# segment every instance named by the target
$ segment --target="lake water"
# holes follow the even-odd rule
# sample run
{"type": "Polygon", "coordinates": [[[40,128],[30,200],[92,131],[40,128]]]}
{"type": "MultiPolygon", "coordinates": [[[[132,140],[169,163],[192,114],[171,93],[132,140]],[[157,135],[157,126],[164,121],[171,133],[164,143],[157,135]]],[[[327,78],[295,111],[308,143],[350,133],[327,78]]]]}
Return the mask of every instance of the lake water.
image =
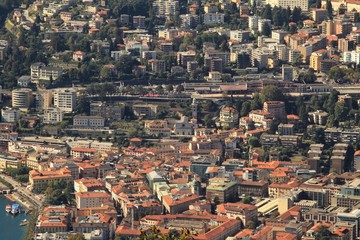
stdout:
{"type": "Polygon", "coordinates": [[[21,222],[24,218],[29,220],[30,216],[25,214],[23,210],[19,215],[14,216],[11,214],[6,213],[5,209],[7,204],[11,204],[15,202],[12,202],[6,198],[4,196],[0,195],[0,239],[3,240],[23,240],[24,237],[27,229],[27,226],[19,226],[21,222]]]}

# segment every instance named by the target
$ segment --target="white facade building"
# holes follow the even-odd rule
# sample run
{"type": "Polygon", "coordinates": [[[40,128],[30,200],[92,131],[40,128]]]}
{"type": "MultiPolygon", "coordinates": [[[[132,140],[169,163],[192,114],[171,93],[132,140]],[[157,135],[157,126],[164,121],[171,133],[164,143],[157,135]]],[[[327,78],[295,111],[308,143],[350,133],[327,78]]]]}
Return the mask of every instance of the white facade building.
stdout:
{"type": "Polygon", "coordinates": [[[248,40],[250,36],[250,32],[249,31],[237,30],[232,30],[234,31],[230,31],[230,40],[235,40],[241,42],[245,40],[248,40]]]}
{"type": "Polygon", "coordinates": [[[91,116],[75,115],[73,119],[73,123],[74,127],[84,127],[97,128],[104,127],[105,123],[105,119],[103,117],[99,116],[91,116]]]}
{"type": "Polygon", "coordinates": [[[256,31],[258,28],[258,23],[259,17],[255,15],[253,16],[249,16],[249,20],[248,21],[249,25],[249,29],[252,31],[256,31]]]}
{"type": "Polygon", "coordinates": [[[309,7],[309,3],[308,1],[300,0],[266,0],[266,4],[270,4],[272,8],[273,7],[276,7],[274,6],[285,8],[290,7],[290,9],[294,9],[295,7],[299,8],[299,7],[304,11],[308,11],[309,7]]]}
{"type": "Polygon", "coordinates": [[[75,109],[76,103],[76,96],[77,92],[74,90],[59,90],[54,92],[54,106],[60,108],[62,111],[67,112],[71,112],[75,109]]]}
{"type": "Polygon", "coordinates": [[[352,62],[358,64],[360,64],[360,53],[355,51],[350,51],[352,52],[344,52],[343,57],[343,61],[344,63],[348,63],[352,62]]]}
{"type": "Polygon", "coordinates": [[[12,91],[12,107],[17,108],[29,108],[32,102],[32,90],[28,88],[22,88],[20,89],[16,89],[12,91]]]}
{"type": "Polygon", "coordinates": [[[64,116],[64,112],[59,108],[49,108],[44,111],[44,121],[42,122],[49,124],[54,124],[62,121],[64,116]]]}
{"type": "Polygon", "coordinates": [[[205,14],[204,15],[204,24],[206,25],[219,24],[223,24],[224,22],[224,14],[222,13],[207,13],[205,14]]]}
{"type": "Polygon", "coordinates": [[[16,122],[19,118],[20,120],[20,114],[21,114],[20,110],[11,108],[9,109],[2,109],[1,112],[1,118],[2,122],[16,122]]]}

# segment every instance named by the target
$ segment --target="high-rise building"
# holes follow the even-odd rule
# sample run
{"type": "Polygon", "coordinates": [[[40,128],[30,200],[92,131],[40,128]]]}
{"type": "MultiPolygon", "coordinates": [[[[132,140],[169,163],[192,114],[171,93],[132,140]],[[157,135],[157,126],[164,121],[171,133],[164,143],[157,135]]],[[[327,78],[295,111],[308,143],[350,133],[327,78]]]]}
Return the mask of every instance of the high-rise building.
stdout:
{"type": "Polygon", "coordinates": [[[179,10],[179,1],[175,0],[156,0],[153,2],[153,6],[156,16],[159,17],[165,17],[171,19],[174,17],[179,10]]]}
{"type": "Polygon", "coordinates": [[[350,51],[352,52],[344,52],[343,57],[343,61],[344,63],[348,63],[352,62],[358,64],[360,64],[360,53],[355,51],[350,51]]]}
{"type": "Polygon", "coordinates": [[[255,15],[253,16],[249,16],[249,20],[248,21],[249,25],[249,29],[252,31],[256,31],[258,28],[258,23],[259,17],[255,15]]]}
{"type": "Polygon", "coordinates": [[[266,25],[268,25],[270,28],[271,30],[271,20],[269,19],[259,19],[258,22],[258,30],[260,33],[264,32],[265,26],[266,25]]]}
{"type": "Polygon", "coordinates": [[[35,101],[36,109],[37,111],[41,111],[50,107],[51,107],[52,103],[53,94],[52,91],[46,90],[42,90],[44,91],[38,91],[35,96],[35,101]]]}
{"type": "Polygon", "coordinates": [[[145,16],[134,16],[133,19],[133,27],[136,28],[142,29],[145,28],[145,16]]]}
{"type": "Polygon", "coordinates": [[[246,68],[251,66],[251,62],[250,55],[247,51],[243,51],[237,54],[237,68],[246,68]]]}
{"type": "Polygon", "coordinates": [[[191,29],[196,28],[196,27],[199,22],[199,16],[198,16],[194,14],[182,14],[181,16],[180,14],[181,23],[181,27],[185,29],[191,29]]]}
{"type": "Polygon", "coordinates": [[[32,95],[32,90],[28,88],[22,88],[20,89],[16,89],[12,91],[12,107],[17,108],[29,108],[32,103],[33,96],[32,95]]]}
{"type": "Polygon", "coordinates": [[[282,65],[282,79],[286,81],[293,81],[294,79],[294,67],[290,65],[284,65],[286,64],[282,65]]]}
{"type": "Polygon", "coordinates": [[[54,92],[54,106],[60,108],[62,111],[67,112],[71,112],[75,109],[76,101],[76,93],[78,93],[74,90],[60,90],[54,92]]]}

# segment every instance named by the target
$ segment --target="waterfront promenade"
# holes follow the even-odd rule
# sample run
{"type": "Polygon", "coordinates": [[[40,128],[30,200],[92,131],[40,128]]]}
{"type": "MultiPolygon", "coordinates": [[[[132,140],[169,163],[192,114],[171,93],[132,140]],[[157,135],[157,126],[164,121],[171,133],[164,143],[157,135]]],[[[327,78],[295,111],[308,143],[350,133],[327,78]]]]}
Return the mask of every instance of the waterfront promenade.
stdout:
{"type": "Polygon", "coordinates": [[[29,204],[36,208],[39,208],[39,210],[42,206],[42,199],[41,197],[36,195],[29,190],[24,187],[19,183],[8,176],[2,175],[0,178],[1,178],[13,185],[14,189],[19,195],[19,199],[24,198],[28,200],[29,204]]]}

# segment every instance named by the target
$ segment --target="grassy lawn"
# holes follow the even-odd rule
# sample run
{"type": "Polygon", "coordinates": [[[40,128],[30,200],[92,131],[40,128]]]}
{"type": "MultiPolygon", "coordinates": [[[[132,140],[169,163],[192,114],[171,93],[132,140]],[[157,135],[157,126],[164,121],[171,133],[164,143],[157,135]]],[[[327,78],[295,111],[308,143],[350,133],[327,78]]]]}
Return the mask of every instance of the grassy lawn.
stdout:
{"type": "Polygon", "coordinates": [[[291,162],[300,162],[306,159],[304,156],[298,155],[296,155],[290,158],[291,160],[291,162]]]}

